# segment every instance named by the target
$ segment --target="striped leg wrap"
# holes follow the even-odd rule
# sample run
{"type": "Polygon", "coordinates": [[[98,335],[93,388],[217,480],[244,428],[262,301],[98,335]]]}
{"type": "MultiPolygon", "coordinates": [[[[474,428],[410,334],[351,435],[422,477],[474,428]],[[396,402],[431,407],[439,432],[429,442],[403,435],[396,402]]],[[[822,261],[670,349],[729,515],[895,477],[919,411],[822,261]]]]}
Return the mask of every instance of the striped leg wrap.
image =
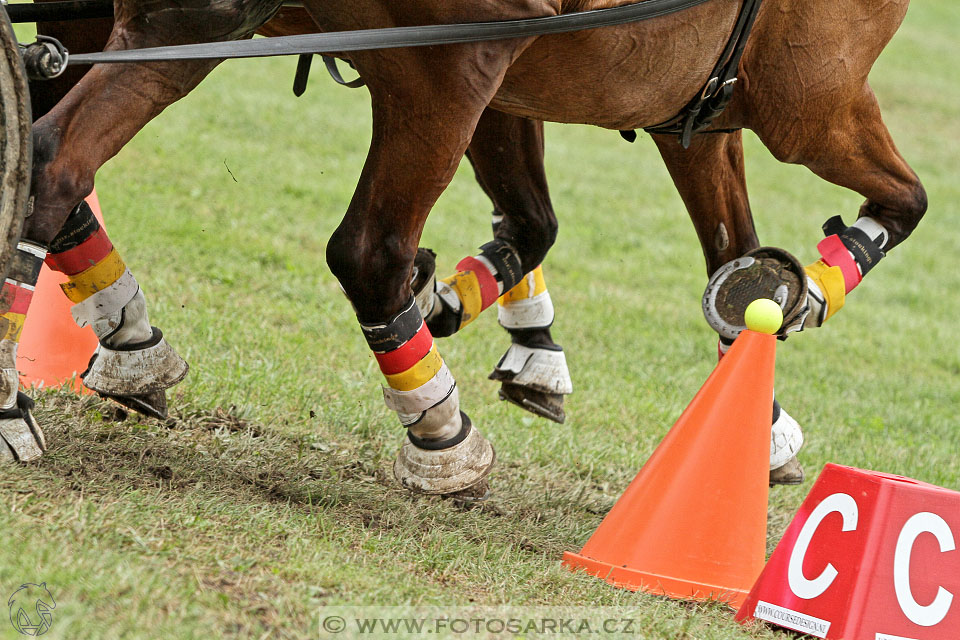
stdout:
{"type": "Polygon", "coordinates": [[[430,329],[423,320],[415,301],[412,297],[405,309],[385,323],[373,325],[361,324],[361,329],[388,383],[383,389],[385,404],[397,413],[401,423],[409,429],[411,439],[439,441],[451,440],[451,446],[457,442],[464,426],[463,417],[459,410],[458,392],[454,378],[438,353],[430,329]]]}
{"type": "Polygon", "coordinates": [[[482,246],[480,255],[465,258],[457,264],[457,274],[436,282],[436,303],[426,322],[434,336],[443,337],[451,335],[469,324],[485,309],[492,305],[503,293],[513,288],[522,277],[520,261],[515,249],[504,240],[495,240],[482,246]]]}
{"type": "Polygon", "coordinates": [[[549,328],[553,323],[555,314],[551,298],[545,284],[542,266],[538,266],[534,270],[527,274],[511,289],[505,294],[499,298],[498,313],[499,324],[507,329],[542,329],[549,328]]]}
{"type": "Polygon", "coordinates": [[[888,233],[880,224],[870,217],[863,216],[848,228],[837,215],[822,226],[827,237],[817,245],[822,258],[805,268],[808,278],[809,298],[811,309],[809,320],[815,326],[820,326],[844,305],[846,296],[860,283],[862,279],[885,255],[882,249],[888,238],[888,233]]]}
{"type": "MultiPolygon", "coordinates": [[[[10,264],[9,274],[4,283],[2,291],[4,306],[9,306],[8,310],[1,316],[3,323],[0,327],[0,340],[9,341],[14,344],[19,342],[25,319],[46,253],[46,248],[29,242],[20,242],[10,264]]],[[[13,362],[4,364],[14,366],[13,362]]]]}
{"type": "Polygon", "coordinates": [[[40,457],[46,445],[42,432],[32,416],[33,401],[19,390],[19,379],[16,363],[17,347],[46,252],[45,247],[29,242],[21,241],[11,259],[7,277],[2,287],[2,301],[7,310],[0,317],[0,462],[16,460],[29,461],[40,457]]]}
{"type": "MultiPolygon", "coordinates": [[[[69,216],[63,228],[51,245],[51,252],[45,260],[48,266],[67,275],[68,280],[60,286],[69,299],[76,304],[70,309],[75,321],[80,327],[92,325],[102,343],[119,330],[124,323],[124,309],[139,293],[139,285],[87,204],[82,201],[69,216]]],[[[146,315],[144,304],[135,321],[136,327],[127,326],[129,336],[122,342],[136,342],[148,340],[152,333],[146,315]]]]}

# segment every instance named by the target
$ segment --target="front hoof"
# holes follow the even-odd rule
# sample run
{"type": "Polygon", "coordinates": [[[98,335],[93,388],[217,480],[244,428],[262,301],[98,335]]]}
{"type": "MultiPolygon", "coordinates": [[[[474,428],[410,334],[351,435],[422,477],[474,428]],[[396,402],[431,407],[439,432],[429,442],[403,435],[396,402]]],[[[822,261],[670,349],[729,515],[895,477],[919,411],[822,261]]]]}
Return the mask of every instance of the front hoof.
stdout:
{"type": "Polygon", "coordinates": [[[31,411],[34,405],[33,400],[21,392],[17,392],[15,404],[10,408],[0,410],[0,463],[17,461],[26,462],[32,461],[41,457],[46,448],[45,438],[39,426],[33,417],[31,411]]]}
{"type": "Polygon", "coordinates": [[[470,489],[482,482],[491,471],[495,461],[495,452],[490,442],[484,438],[465,415],[461,413],[463,424],[461,432],[455,439],[455,444],[442,448],[422,448],[432,444],[415,438],[421,446],[415,444],[408,438],[401,448],[394,464],[394,475],[402,486],[414,492],[432,495],[454,494],[470,489]]]}
{"type": "Polygon", "coordinates": [[[563,408],[564,398],[563,394],[545,392],[520,385],[504,382],[499,392],[499,398],[516,405],[536,415],[561,424],[565,423],[565,413],[563,408]]]}
{"type": "Polygon", "coordinates": [[[87,370],[81,375],[84,385],[100,395],[149,417],[164,419],[168,416],[165,390],[179,383],[187,374],[189,366],[164,339],[161,331],[153,326],[153,335],[149,341],[111,348],[101,344],[92,358],[87,370]]]}
{"type": "Polygon", "coordinates": [[[747,306],[756,299],[773,299],[781,308],[784,319],[777,333],[783,335],[800,328],[809,310],[807,303],[807,278],[803,267],[796,258],[784,250],[772,247],[763,247],[753,250],[719,268],[711,277],[702,298],[702,309],[708,324],[725,339],[734,340],[746,327],[744,315],[747,306]]]}

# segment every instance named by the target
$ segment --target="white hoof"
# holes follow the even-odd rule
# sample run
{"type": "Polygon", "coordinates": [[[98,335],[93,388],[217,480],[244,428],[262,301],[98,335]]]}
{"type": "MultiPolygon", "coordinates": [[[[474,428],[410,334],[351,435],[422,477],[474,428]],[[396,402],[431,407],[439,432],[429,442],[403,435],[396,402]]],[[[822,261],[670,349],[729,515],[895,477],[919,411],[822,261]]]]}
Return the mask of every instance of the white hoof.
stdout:
{"type": "MultiPolygon", "coordinates": [[[[401,448],[394,464],[394,475],[401,485],[412,491],[427,494],[449,494],[465,490],[479,483],[490,473],[495,460],[495,453],[491,444],[471,424],[468,418],[463,414],[463,439],[452,446],[441,449],[426,449],[416,445],[408,439],[401,448]]],[[[418,441],[426,445],[428,441],[418,441]]]]}
{"type": "Polygon", "coordinates": [[[122,396],[140,396],[164,390],[175,385],[185,377],[189,368],[187,364],[165,341],[160,330],[154,327],[151,340],[112,349],[101,344],[95,353],[88,368],[81,376],[86,387],[101,394],[113,397],[122,396]]]}
{"type": "Polygon", "coordinates": [[[6,409],[0,409],[0,462],[12,462],[16,461],[27,462],[40,458],[46,448],[46,442],[42,432],[32,415],[31,410],[35,403],[25,394],[17,392],[15,404],[11,407],[6,409]]]}
{"type": "Polygon", "coordinates": [[[775,415],[771,430],[770,457],[770,470],[776,470],[782,467],[795,458],[803,444],[803,433],[798,423],[775,402],[775,415]]]}
{"type": "Polygon", "coordinates": [[[510,347],[489,377],[494,380],[498,380],[529,388],[540,392],[565,395],[573,392],[572,384],[563,351],[544,348],[533,348],[514,343],[510,347]]]}

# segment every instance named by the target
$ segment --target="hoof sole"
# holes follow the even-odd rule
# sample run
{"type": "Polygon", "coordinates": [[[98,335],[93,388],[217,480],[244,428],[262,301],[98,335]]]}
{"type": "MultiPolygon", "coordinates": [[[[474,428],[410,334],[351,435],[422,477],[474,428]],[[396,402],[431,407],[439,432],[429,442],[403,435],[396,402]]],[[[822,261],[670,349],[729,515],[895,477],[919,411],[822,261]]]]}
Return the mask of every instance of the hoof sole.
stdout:
{"type": "Polygon", "coordinates": [[[504,382],[499,392],[500,399],[514,404],[527,411],[539,416],[561,424],[565,423],[565,413],[563,407],[563,394],[546,393],[516,384],[504,382]]]}
{"type": "Polygon", "coordinates": [[[794,456],[784,465],[770,471],[769,482],[770,486],[779,485],[783,485],[788,486],[801,484],[805,477],[803,469],[797,458],[794,456]]]}
{"type": "Polygon", "coordinates": [[[145,416],[163,420],[168,417],[168,410],[166,398],[164,390],[151,393],[131,396],[112,395],[101,393],[98,394],[102,397],[108,399],[145,416]]]}

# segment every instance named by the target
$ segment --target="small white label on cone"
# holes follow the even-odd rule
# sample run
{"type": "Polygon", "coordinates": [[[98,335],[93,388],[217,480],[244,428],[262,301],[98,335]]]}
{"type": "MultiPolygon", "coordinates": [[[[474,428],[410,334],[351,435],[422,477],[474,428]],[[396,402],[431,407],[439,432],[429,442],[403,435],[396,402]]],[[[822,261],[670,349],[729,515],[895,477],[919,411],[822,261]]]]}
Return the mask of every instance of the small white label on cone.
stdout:
{"type": "Polygon", "coordinates": [[[810,634],[820,638],[826,638],[831,622],[762,601],[758,601],[754,613],[754,617],[779,626],[810,634]]]}

